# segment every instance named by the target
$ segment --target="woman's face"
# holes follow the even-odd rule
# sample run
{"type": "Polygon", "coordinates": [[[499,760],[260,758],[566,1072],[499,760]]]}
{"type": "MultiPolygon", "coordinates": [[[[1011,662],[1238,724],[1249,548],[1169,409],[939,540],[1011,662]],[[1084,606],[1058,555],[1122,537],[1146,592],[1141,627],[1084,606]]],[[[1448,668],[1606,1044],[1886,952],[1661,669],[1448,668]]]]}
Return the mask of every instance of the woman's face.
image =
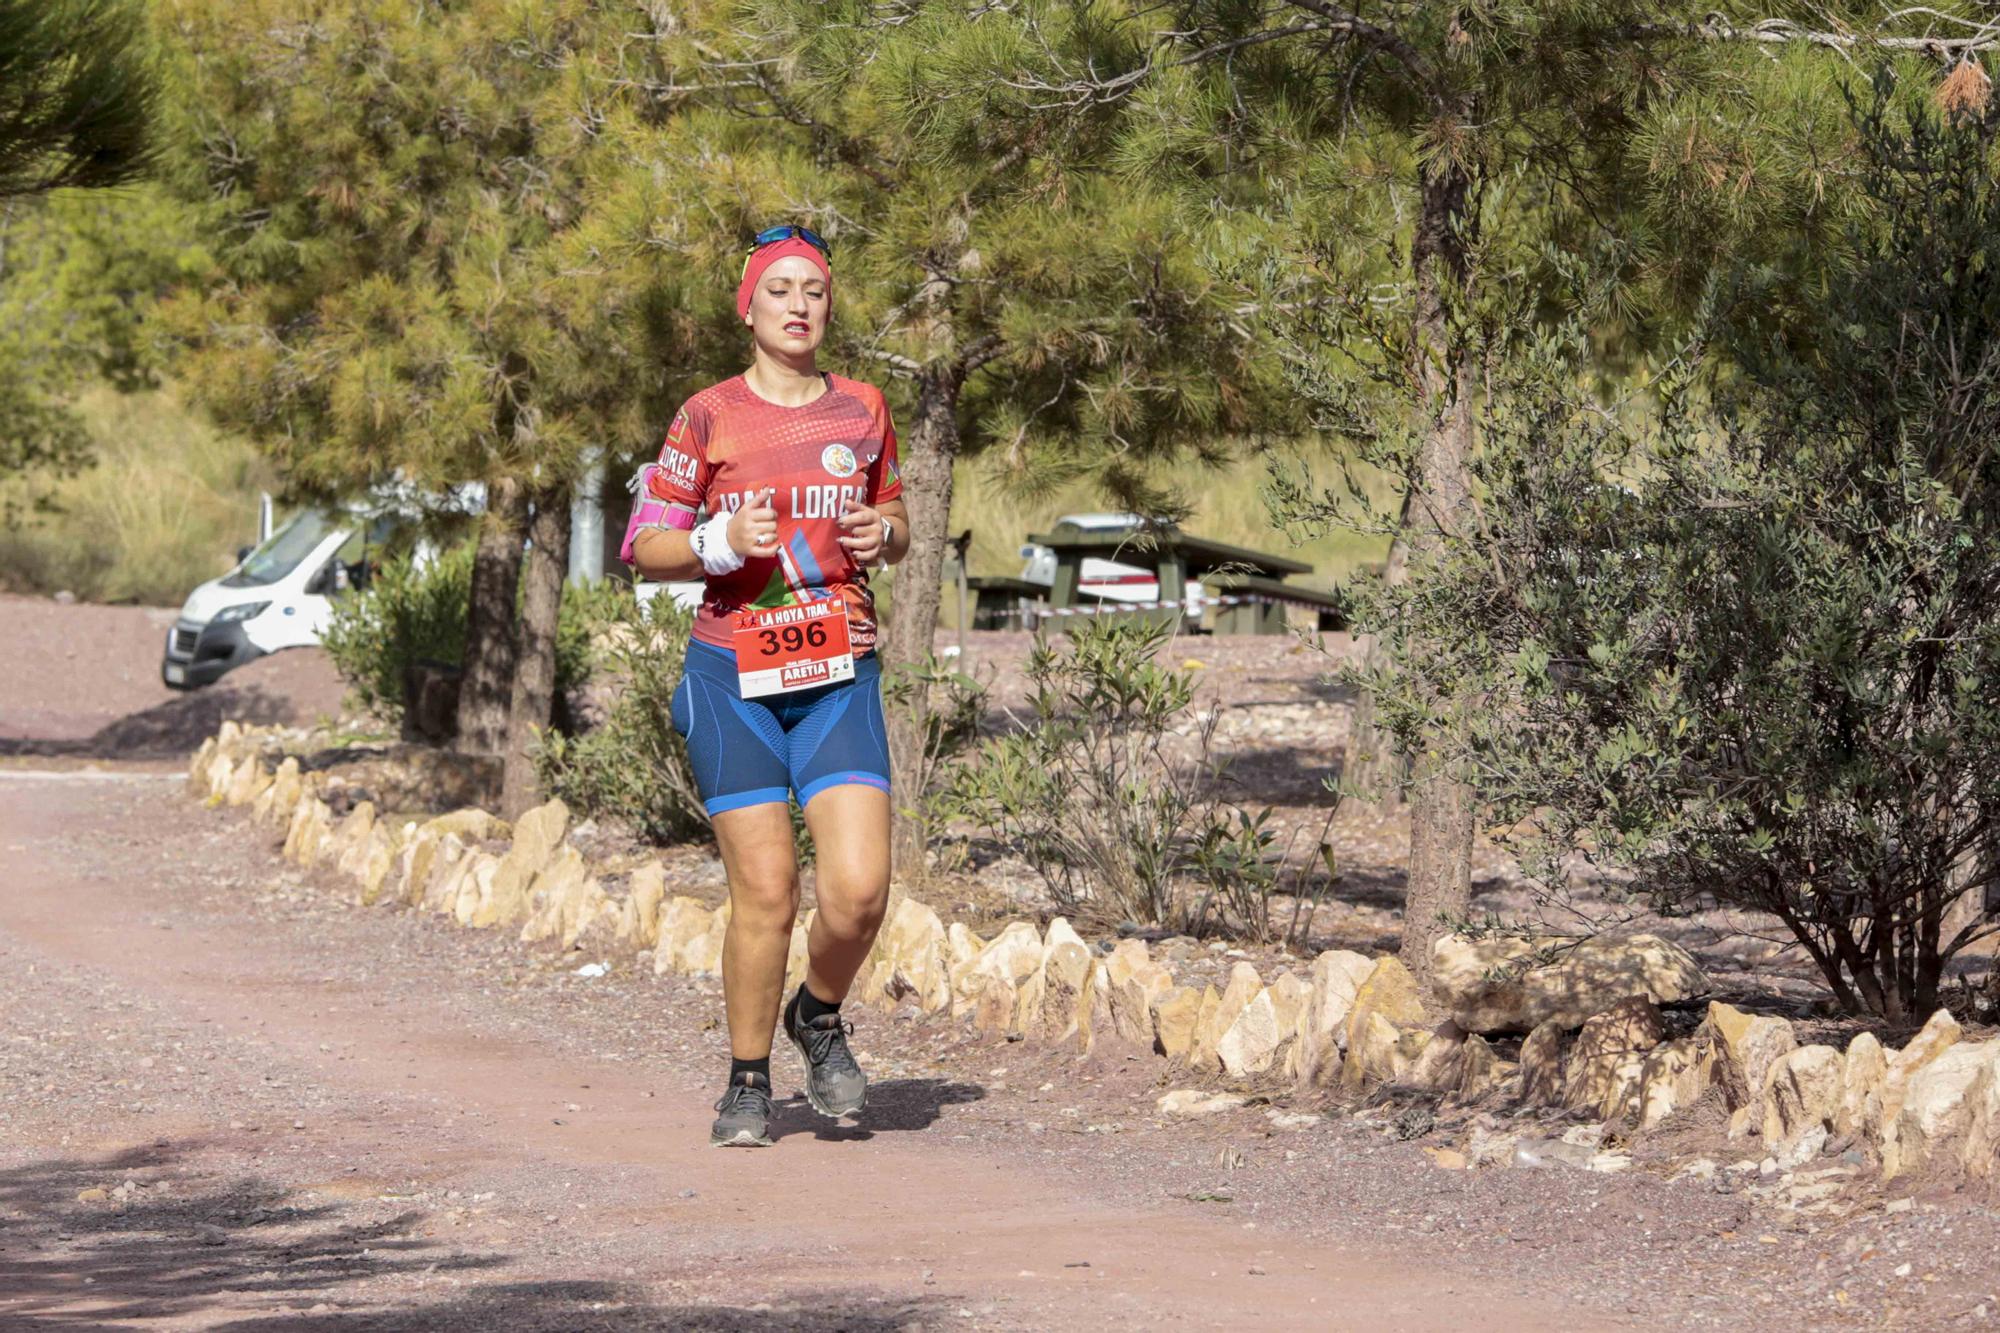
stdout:
{"type": "Polygon", "coordinates": [[[746,320],[758,345],[768,352],[788,359],[809,356],[821,345],[830,312],[830,283],[818,267],[802,256],[790,255],[776,261],[764,272],[753,291],[746,320]]]}

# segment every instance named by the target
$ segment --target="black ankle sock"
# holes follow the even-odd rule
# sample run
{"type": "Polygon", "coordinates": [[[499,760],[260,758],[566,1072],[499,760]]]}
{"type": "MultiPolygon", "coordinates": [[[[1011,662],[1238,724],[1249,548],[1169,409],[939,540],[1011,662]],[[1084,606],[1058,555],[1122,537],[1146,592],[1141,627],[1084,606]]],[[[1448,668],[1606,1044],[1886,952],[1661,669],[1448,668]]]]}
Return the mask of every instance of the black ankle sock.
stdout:
{"type": "Polygon", "coordinates": [[[801,983],[795,1001],[801,1023],[808,1024],[820,1017],[830,1014],[837,1014],[840,1009],[840,1002],[827,1003],[818,999],[805,984],[801,983]]]}
{"type": "Polygon", "coordinates": [[[741,1081],[745,1073],[756,1073],[767,1086],[770,1081],[770,1056],[755,1059],[741,1059],[732,1057],[729,1083],[734,1085],[741,1081]]]}

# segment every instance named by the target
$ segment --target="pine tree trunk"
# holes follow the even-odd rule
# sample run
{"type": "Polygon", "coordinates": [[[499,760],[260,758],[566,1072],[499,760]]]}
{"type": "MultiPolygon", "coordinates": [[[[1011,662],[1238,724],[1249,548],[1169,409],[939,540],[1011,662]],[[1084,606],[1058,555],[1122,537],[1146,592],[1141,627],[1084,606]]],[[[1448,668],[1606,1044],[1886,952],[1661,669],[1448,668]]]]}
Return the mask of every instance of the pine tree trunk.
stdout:
{"type": "MultiPolygon", "coordinates": [[[[1416,280],[1414,369],[1425,428],[1413,484],[1407,528],[1410,558],[1421,563],[1439,553],[1443,534],[1456,528],[1469,499],[1469,460],[1473,444],[1473,400],[1478,365],[1469,341],[1456,329],[1450,304],[1468,293],[1472,181],[1462,169],[1450,166],[1425,180],[1412,257],[1416,280]]],[[[1474,831],[1474,793],[1452,764],[1421,753],[1411,753],[1411,850],[1400,957],[1427,992],[1433,941],[1449,928],[1447,918],[1462,918],[1469,908],[1471,853],[1474,831]]],[[[1464,700],[1437,700],[1439,710],[1448,713],[1466,705],[1464,700]]]]}
{"type": "MultiPolygon", "coordinates": [[[[910,515],[909,549],[896,568],[892,612],[885,630],[882,652],[886,664],[920,663],[932,651],[941,600],[942,571],[948,545],[953,469],[959,443],[956,410],[963,377],[956,366],[928,367],[919,378],[915,416],[900,441],[904,496],[910,515]]],[[[888,721],[893,778],[899,784],[924,772],[921,757],[926,734],[927,690],[920,684],[910,697],[909,706],[889,709],[888,721]]],[[[892,844],[893,859],[909,873],[921,875],[927,862],[922,824],[899,812],[922,795],[898,787],[892,844]]]]}
{"type": "Polygon", "coordinates": [[[505,741],[512,698],[516,649],[515,614],[526,514],[526,492],[520,481],[504,478],[490,483],[473,565],[467,630],[457,710],[457,749],[467,754],[497,755],[505,741]]]}
{"type": "Polygon", "coordinates": [[[538,492],[530,525],[519,639],[503,771],[502,814],[511,821],[538,802],[540,794],[530,747],[551,719],[555,682],[555,650],[563,586],[567,571],[571,516],[569,492],[564,488],[538,492]]]}

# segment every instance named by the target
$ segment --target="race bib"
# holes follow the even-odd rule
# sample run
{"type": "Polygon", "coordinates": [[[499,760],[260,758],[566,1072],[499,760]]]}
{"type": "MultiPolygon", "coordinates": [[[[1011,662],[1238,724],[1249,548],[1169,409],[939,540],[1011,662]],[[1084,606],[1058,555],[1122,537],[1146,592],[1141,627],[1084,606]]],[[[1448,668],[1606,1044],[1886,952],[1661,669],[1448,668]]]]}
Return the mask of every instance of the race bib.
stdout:
{"type": "Polygon", "coordinates": [[[741,614],[733,638],[739,671],[740,696],[746,698],[800,690],[854,678],[854,660],[845,603],[837,598],[797,605],[748,611],[741,614]]]}

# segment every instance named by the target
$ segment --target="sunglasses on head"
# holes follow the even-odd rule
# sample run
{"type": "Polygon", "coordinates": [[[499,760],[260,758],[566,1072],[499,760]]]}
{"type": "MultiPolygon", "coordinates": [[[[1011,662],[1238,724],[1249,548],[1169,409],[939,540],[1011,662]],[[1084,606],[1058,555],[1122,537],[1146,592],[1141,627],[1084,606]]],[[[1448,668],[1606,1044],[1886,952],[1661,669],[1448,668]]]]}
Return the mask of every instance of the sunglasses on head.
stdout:
{"type": "Polygon", "coordinates": [[[830,259],[831,255],[831,245],[816,232],[806,227],[795,225],[782,225],[761,230],[753,239],[752,250],[793,238],[802,239],[819,250],[830,259]]]}

